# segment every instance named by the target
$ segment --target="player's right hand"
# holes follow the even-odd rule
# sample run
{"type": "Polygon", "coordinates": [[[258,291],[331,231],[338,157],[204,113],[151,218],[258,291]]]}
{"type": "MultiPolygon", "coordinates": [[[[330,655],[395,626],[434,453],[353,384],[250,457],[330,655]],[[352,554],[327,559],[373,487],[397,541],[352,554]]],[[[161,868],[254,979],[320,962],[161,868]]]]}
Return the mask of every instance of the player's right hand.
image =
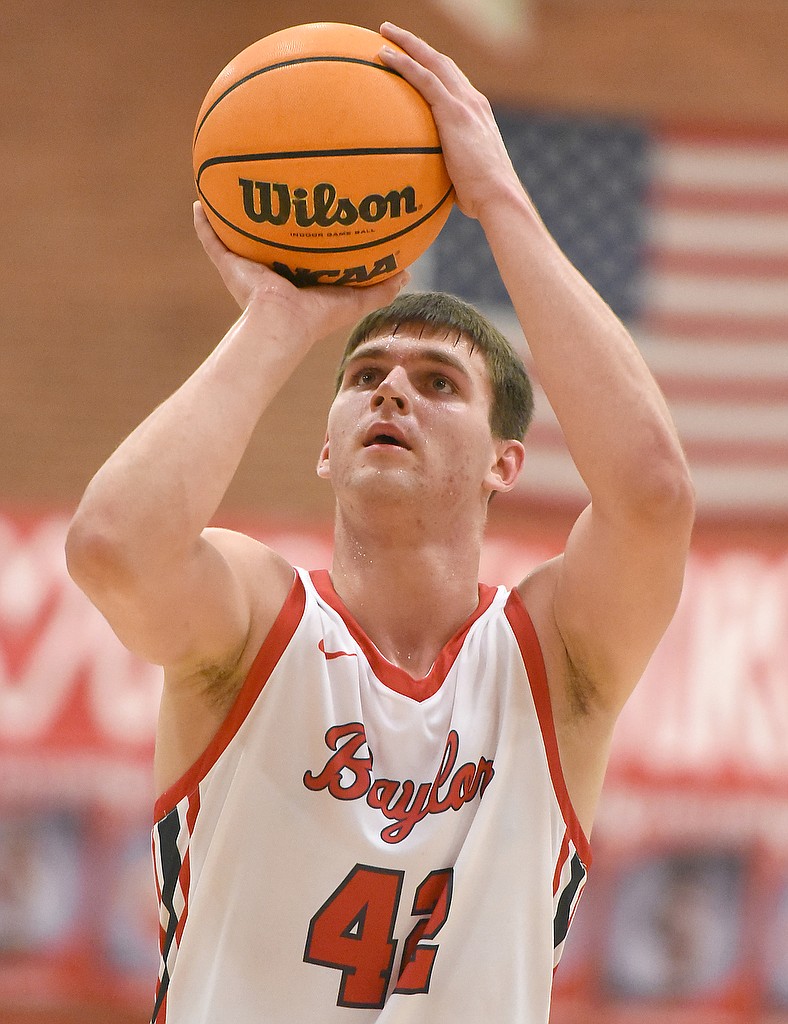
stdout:
{"type": "Polygon", "coordinates": [[[408,272],[404,271],[377,284],[363,287],[321,285],[312,287],[298,288],[266,266],[237,255],[227,248],[212,228],[199,201],[193,206],[195,230],[206,253],[216,267],[226,287],[243,311],[253,305],[266,307],[270,315],[283,314],[293,319],[293,330],[304,331],[311,338],[321,337],[354,323],[370,312],[391,303],[410,278],[408,272]]]}

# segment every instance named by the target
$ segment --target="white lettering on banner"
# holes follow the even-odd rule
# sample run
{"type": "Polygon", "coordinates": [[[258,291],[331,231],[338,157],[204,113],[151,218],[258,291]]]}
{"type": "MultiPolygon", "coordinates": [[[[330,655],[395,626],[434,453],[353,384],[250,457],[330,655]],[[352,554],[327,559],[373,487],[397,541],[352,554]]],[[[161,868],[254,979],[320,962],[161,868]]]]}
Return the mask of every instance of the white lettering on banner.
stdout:
{"type": "Polygon", "coordinates": [[[765,553],[732,551],[711,556],[693,555],[689,564],[683,597],[675,618],[635,694],[623,712],[616,731],[610,770],[635,765],[660,774],[688,773],[705,776],[727,772],[748,780],[788,785],[788,556],[776,558],[765,553]]]}
{"type": "Polygon", "coordinates": [[[0,520],[0,742],[43,739],[72,697],[75,680],[81,676],[85,681],[94,718],[91,727],[107,739],[149,744],[153,739],[161,686],[161,670],[133,657],[124,649],[102,617],[68,578],[63,554],[67,522],[61,519],[43,520],[32,532],[21,535],[6,521],[0,520]]]}
{"type": "Polygon", "coordinates": [[[24,541],[20,540],[18,532],[10,522],[0,517],[0,622],[11,628],[21,628],[32,622],[43,606],[51,587],[62,587],[68,579],[63,553],[64,525],[61,520],[44,520],[37,525],[34,536],[24,541]]]}
{"type": "MultiPolygon", "coordinates": [[[[611,781],[635,771],[664,781],[681,776],[703,779],[725,778],[788,793],[788,564],[788,549],[780,552],[722,548],[712,552],[692,551],[681,605],[644,678],[623,713],[615,737],[610,766],[611,781]]],[[[63,552],[67,523],[64,518],[43,518],[27,528],[0,514],[0,745],[46,740],[55,723],[73,702],[77,682],[84,684],[92,731],[108,743],[152,744],[161,686],[161,671],[128,654],[103,619],[67,577],[63,552]]],[[[524,545],[499,534],[489,539],[482,557],[483,579],[512,585],[533,566],[554,553],[552,542],[538,538],[524,545]]],[[[311,566],[330,564],[330,537],[324,532],[267,531],[256,527],[253,531],[295,563],[311,566]]]]}

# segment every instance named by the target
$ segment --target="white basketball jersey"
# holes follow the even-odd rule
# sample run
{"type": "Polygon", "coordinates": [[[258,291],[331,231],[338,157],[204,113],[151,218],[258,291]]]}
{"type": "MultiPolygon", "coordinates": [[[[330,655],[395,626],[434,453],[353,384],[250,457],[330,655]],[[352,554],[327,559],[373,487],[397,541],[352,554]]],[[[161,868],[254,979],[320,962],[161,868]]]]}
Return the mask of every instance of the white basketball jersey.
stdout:
{"type": "Polygon", "coordinates": [[[532,624],[516,591],[480,586],[479,607],[441,652],[427,677],[416,680],[384,659],[336,595],[327,572],[297,571],[293,587],[221,730],[199,761],[157,802],[153,841],[161,914],[161,969],[153,1020],[158,1024],[441,1024],[547,1024],[552,977],[590,861],[590,851],[571,806],[560,767],[543,662],[532,624]]]}

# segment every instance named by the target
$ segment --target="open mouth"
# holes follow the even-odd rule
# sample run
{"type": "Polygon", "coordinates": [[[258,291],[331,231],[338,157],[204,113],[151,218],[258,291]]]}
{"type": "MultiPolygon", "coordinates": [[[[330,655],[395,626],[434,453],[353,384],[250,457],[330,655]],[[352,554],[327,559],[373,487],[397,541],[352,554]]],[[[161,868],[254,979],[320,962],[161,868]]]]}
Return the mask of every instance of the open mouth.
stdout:
{"type": "Polygon", "coordinates": [[[406,442],[401,432],[396,426],[385,423],[379,423],[371,426],[363,443],[364,447],[368,448],[377,446],[399,448],[405,450],[410,450],[410,446],[406,442]]]}
{"type": "Polygon", "coordinates": [[[365,447],[369,447],[375,445],[385,445],[403,448],[407,447],[404,443],[391,435],[385,434],[377,434],[365,444],[365,447]]]}

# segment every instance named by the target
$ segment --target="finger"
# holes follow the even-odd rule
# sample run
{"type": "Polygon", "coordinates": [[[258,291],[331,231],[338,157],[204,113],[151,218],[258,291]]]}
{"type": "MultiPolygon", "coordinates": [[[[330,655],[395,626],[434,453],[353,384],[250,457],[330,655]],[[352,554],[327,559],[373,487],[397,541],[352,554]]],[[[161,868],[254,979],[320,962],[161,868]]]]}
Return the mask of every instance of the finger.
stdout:
{"type": "Polygon", "coordinates": [[[404,270],[378,284],[355,290],[360,293],[365,293],[365,305],[369,305],[371,309],[378,308],[389,304],[410,281],[411,277],[409,270],[404,270]]]}
{"type": "Polygon", "coordinates": [[[410,274],[408,270],[403,270],[381,282],[374,284],[358,287],[348,287],[332,285],[323,286],[334,296],[341,296],[343,300],[356,302],[361,307],[372,309],[380,308],[393,300],[396,296],[410,281],[410,274]]]}
{"type": "Polygon", "coordinates": [[[396,62],[409,67],[414,63],[428,69],[433,74],[447,87],[459,80],[465,80],[465,77],[456,64],[451,58],[437,50],[420,37],[389,22],[384,22],[380,27],[380,34],[401,48],[411,61],[404,60],[401,52],[387,48],[380,52],[383,60],[393,66],[396,62]]]}
{"type": "Polygon", "coordinates": [[[213,229],[200,202],[196,200],[193,205],[193,213],[195,230],[200,241],[209,258],[216,264],[226,255],[229,251],[213,229]]]}
{"type": "Polygon", "coordinates": [[[404,52],[383,47],[379,53],[380,57],[387,66],[401,75],[403,79],[416,89],[433,109],[439,105],[448,98],[449,92],[437,75],[404,52]]]}
{"type": "Polygon", "coordinates": [[[193,203],[193,212],[195,227],[199,231],[199,225],[208,223],[207,217],[200,201],[196,199],[193,203]]]}
{"type": "Polygon", "coordinates": [[[442,55],[419,36],[389,21],[384,21],[380,27],[380,34],[400,46],[411,55],[418,54],[427,57],[438,57],[442,55]]]}
{"type": "MultiPolygon", "coordinates": [[[[361,287],[347,287],[332,285],[315,286],[314,290],[319,290],[327,302],[335,309],[344,309],[342,315],[347,322],[354,322],[371,312],[389,305],[410,280],[410,272],[404,270],[378,284],[361,287]]],[[[309,291],[314,289],[304,289],[309,291]]]]}

